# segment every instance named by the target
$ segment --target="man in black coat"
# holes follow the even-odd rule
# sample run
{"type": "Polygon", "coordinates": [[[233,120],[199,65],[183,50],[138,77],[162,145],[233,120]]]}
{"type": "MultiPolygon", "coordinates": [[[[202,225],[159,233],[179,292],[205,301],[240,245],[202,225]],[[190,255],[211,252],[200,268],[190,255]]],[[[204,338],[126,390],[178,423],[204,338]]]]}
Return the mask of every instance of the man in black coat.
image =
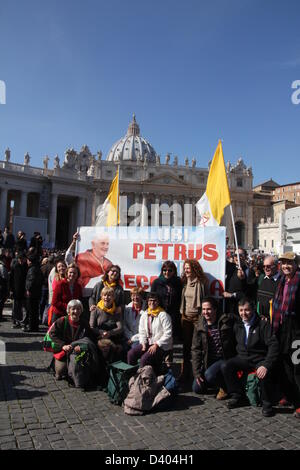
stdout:
{"type": "Polygon", "coordinates": [[[238,251],[240,262],[240,266],[239,268],[237,252],[235,254],[233,263],[226,261],[226,276],[225,289],[223,296],[225,299],[225,312],[235,314],[238,318],[238,304],[239,300],[246,296],[253,298],[255,294],[253,291],[255,280],[255,272],[247,266],[246,259],[247,253],[243,248],[239,248],[238,251]]]}
{"type": "Polygon", "coordinates": [[[28,322],[28,325],[25,325],[23,329],[27,332],[39,332],[39,305],[42,291],[43,277],[39,265],[38,259],[33,255],[29,255],[27,259],[28,271],[26,277],[25,287],[26,291],[26,306],[28,322]]]}
{"type": "Polygon", "coordinates": [[[13,323],[12,328],[20,328],[23,317],[23,307],[25,307],[25,285],[27,272],[27,268],[26,257],[22,254],[17,255],[17,261],[11,269],[10,276],[10,290],[12,291],[13,301],[12,317],[13,323]]]}
{"type": "Polygon", "coordinates": [[[27,251],[27,242],[25,236],[26,235],[24,232],[20,231],[19,230],[16,238],[15,249],[16,250],[20,253],[23,253],[27,251]]]}
{"type": "Polygon", "coordinates": [[[280,277],[280,273],[277,268],[277,265],[273,256],[267,256],[264,260],[263,266],[264,270],[261,281],[258,286],[257,295],[258,310],[259,314],[270,320],[270,302],[273,298],[277,288],[280,277]]]}
{"type": "Polygon", "coordinates": [[[15,241],[13,234],[10,232],[8,227],[5,227],[3,235],[3,247],[8,249],[13,250],[14,249],[15,241]]]}
{"type": "Polygon", "coordinates": [[[244,298],[239,301],[238,306],[241,321],[234,324],[234,333],[237,345],[236,349],[237,355],[233,358],[228,360],[221,368],[225,381],[228,393],[232,395],[228,403],[228,408],[235,408],[241,405],[244,399],[243,383],[237,376],[237,371],[242,371],[246,374],[252,370],[256,370],[256,374],[260,381],[262,393],[262,414],[266,417],[274,415],[271,402],[271,396],[273,385],[271,379],[271,373],[277,361],[279,353],[279,346],[276,336],[272,333],[270,324],[264,320],[260,319],[255,310],[255,303],[251,300],[244,298]]]}
{"type": "Polygon", "coordinates": [[[233,329],[234,323],[234,319],[233,315],[222,314],[218,316],[217,311],[218,304],[214,298],[207,297],[202,300],[202,311],[198,321],[195,325],[192,346],[192,362],[194,379],[193,386],[194,393],[205,393],[207,387],[219,387],[220,389],[216,398],[219,400],[225,399],[227,395],[226,390],[226,386],[221,371],[221,367],[225,360],[235,356],[236,352],[236,344],[233,329]]]}

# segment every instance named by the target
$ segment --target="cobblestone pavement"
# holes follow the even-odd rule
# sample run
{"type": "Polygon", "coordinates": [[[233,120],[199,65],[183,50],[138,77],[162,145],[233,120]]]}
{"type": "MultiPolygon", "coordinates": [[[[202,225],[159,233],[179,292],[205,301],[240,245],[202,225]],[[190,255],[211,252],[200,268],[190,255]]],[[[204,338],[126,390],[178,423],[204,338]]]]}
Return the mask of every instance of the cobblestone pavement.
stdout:
{"type": "Polygon", "coordinates": [[[217,402],[213,395],[205,395],[200,398],[191,392],[182,392],[176,400],[175,410],[136,417],[125,416],[122,408],[111,404],[105,392],[98,391],[84,392],[69,387],[65,381],[57,381],[46,371],[51,359],[51,354],[43,352],[41,348],[42,333],[24,333],[20,330],[11,329],[10,311],[5,309],[5,321],[0,323],[0,339],[6,343],[6,365],[0,365],[0,449],[59,449],[144,450],[247,449],[300,449],[300,421],[293,417],[292,410],[278,409],[275,418],[263,418],[259,408],[247,407],[235,410],[228,410],[225,402],[217,402]]]}

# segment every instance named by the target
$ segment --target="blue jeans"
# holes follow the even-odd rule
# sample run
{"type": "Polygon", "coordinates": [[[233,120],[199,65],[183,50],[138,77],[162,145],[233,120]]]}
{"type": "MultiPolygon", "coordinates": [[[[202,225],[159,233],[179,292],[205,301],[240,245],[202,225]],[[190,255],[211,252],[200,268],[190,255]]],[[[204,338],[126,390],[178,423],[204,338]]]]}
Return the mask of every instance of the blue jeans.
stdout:
{"type": "Polygon", "coordinates": [[[221,368],[225,361],[224,359],[220,359],[208,367],[204,374],[205,381],[199,385],[195,378],[193,383],[192,388],[195,393],[200,394],[205,392],[207,386],[210,387],[218,387],[225,388],[225,383],[223,375],[221,371],[221,368]]]}

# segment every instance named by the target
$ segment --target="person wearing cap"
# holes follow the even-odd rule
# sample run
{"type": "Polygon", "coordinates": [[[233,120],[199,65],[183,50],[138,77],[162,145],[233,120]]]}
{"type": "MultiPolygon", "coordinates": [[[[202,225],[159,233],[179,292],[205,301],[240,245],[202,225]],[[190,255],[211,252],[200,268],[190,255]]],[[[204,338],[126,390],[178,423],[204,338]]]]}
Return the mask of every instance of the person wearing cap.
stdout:
{"type": "Polygon", "coordinates": [[[280,358],[278,374],[281,390],[284,396],[280,403],[284,404],[287,402],[291,402],[295,408],[295,416],[300,419],[300,367],[292,362],[293,348],[293,344],[295,340],[300,340],[300,273],[298,266],[299,259],[294,252],[286,252],[280,256],[282,275],[278,284],[275,294],[272,307],[272,329],[279,341],[280,349],[280,358]]]}

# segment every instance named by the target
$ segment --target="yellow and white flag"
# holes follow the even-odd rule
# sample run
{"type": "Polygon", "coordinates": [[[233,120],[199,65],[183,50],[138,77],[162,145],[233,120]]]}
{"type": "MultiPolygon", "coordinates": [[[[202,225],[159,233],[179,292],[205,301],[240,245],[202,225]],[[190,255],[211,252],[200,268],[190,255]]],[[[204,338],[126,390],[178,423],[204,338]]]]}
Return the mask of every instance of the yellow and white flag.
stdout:
{"type": "Polygon", "coordinates": [[[96,218],[97,216],[95,226],[116,226],[120,223],[119,202],[119,167],[117,173],[111,184],[108,195],[106,199],[102,205],[97,209],[96,218]]]}
{"type": "Polygon", "coordinates": [[[206,191],[196,205],[197,208],[201,217],[199,225],[202,226],[215,226],[220,225],[224,212],[225,207],[231,203],[229,190],[223,154],[221,141],[219,141],[218,145],[211,164],[207,182],[206,191]]]}

